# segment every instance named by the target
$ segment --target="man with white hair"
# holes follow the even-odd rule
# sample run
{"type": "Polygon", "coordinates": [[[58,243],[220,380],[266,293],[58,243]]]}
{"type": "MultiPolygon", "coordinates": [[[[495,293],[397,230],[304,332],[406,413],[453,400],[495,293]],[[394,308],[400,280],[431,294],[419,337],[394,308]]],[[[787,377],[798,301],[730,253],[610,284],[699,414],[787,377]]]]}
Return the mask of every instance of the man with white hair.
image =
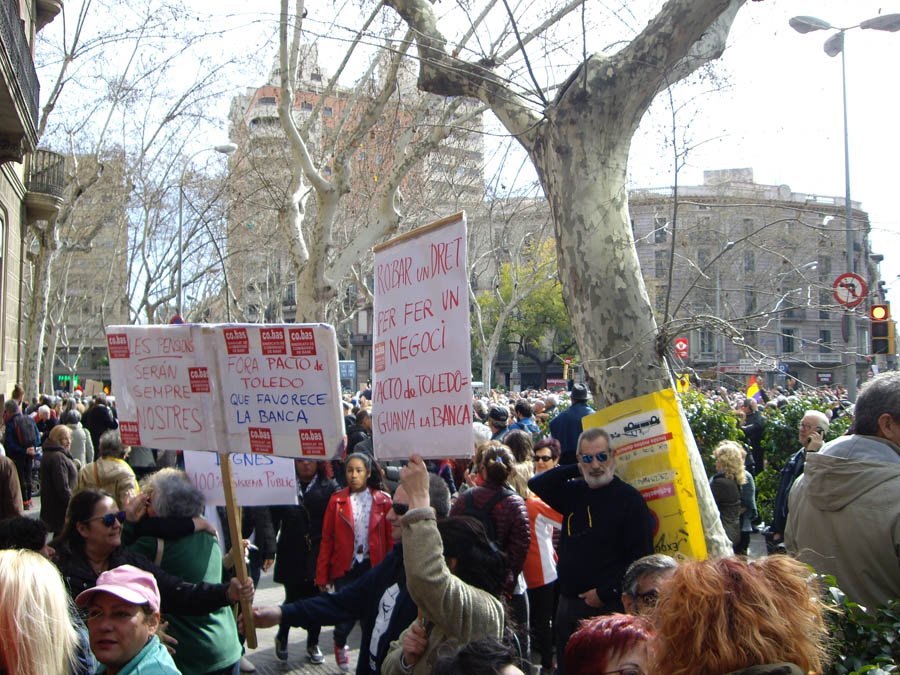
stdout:
{"type": "Polygon", "coordinates": [[[549,506],[563,516],[559,550],[558,571],[560,595],[555,624],[560,673],[565,674],[564,656],[566,643],[580,620],[603,614],[623,611],[622,596],[622,580],[630,563],[653,552],[653,535],[654,521],[642,496],[636,489],[615,476],[616,460],[608,432],[601,428],[591,428],[581,432],[576,444],[576,465],[562,465],[536,475],[528,481],[528,487],[549,506]]]}
{"type": "Polygon", "coordinates": [[[798,427],[798,437],[801,447],[785,464],[781,470],[779,483],[776,495],[771,526],[772,539],[775,547],[782,545],[788,514],[788,500],[790,491],[795,482],[803,473],[808,452],[817,452],[824,444],[824,437],[829,428],[829,419],[823,412],[816,410],[807,410],[798,427]]]}

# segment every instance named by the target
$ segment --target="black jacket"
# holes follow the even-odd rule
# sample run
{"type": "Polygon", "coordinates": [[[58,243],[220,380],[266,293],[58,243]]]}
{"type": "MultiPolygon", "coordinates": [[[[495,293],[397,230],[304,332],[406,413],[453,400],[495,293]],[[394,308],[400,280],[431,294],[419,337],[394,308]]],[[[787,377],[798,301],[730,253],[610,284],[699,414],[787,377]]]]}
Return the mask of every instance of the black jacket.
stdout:
{"type": "Polygon", "coordinates": [[[298,494],[299,506],[272,506],[273,519],[280,521],[280,530],[277,543],[277,552],[273,579],[277,583],[295,582],[305,580],[311,583],[315,582],[317,561],[322,534],[324,516],[332,493],[340,489],[336,481],[332,479],[316,479],[305,494],[298,494]]]}
{"type": "MultiPolygon", "coordinates": [[[[127,563],[151,573],[156,579],[161,597],[161,612],[189,616],[209,613],[230,603],[226,595],[229,584],[189,583],[165,571],[143,556],[120,547],[111,554],[108,563],[108,570],[127,563]]],[[[61,573],[72,598],[76,598],[79,593],[95,586],[99,575],[92,568],[84,555],[64,548],[58,552],[55,562],[61,573]]]]}
{"type": "Polygon", "coordinates": [[[85,411],[82,417],[82,425],[90,434],[93,445],[95,449],[95,455],[99,456],[99,440],[101,435],[106,431],[118,428],[118,422],[115,418],[110,408],[105,405],[97,404],[85,411]]]}
{"type": "Polygon", "coordinates": [[[558,570],[561,595],[572,598],[593,588],[610,610],[621,607],[621,582],[628,566],[640,557],[653,553],[653,519],[643,498],[637,490],[617,477],[604,487],[591,489],[580,476],[578,465],[565,465],[546,471],[531,478],[527,484],[544,502],[563,516],[559,553],[558,570]]]}
{"type": "Polygon", "coordinates": [[[784,535],[788,514],[788,501],[790,490],[805,468],[806,450],[801,448],[786,462],[781,471],[775,499],[771,529],[773,533],[784,535]]]}
{"type": "Polygon", "coordinates": [[[77,477],[77,470],[70,454],[63,447],[56,445],[51,445],[48,440],[44,446],[40,469],[41,501],[40,519],[47,525],[49,531],[58,534],[62,531],[65,519],[66,510],[74,488],[77,477]]]}
{"type": "Polygon", "coordinates": [[[402,550],[402,544],[398,543],[377,566],[367,571],[364,575],[334,594],[320,594],[315,597],[286,604],[281,606],[283,619],[288,625],[304,627],[311,625],[334,625],[338,623],[359,620],[362,633],[360,653],[356,673],[360,675],[379,673],[392,641],[398,639],[401,633],[417,618],[418,610],[407,589],[402,550]],[[374,631],[378,631],[375,654],[370,651],[374,631]]]}

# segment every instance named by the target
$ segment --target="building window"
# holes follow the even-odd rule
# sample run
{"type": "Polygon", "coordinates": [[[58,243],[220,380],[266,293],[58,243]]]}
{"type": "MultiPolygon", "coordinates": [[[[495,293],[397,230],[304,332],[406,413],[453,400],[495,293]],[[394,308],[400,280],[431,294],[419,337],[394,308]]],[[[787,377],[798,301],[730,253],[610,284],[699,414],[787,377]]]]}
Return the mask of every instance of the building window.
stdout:
{"type": "Polygon", "coordinates": [[[327,167],[324,167],[322,171],[324,175],[328,176],[332,175],[332,170],[330,167],[326,166],[327,167]]]}
{"type": "Polygon", "coordinates": [[[715,344],[714,335],[711,330],[701,330],[699,333],[700,352],[704,354],[712,354],[715,350],[715,344]]]}
{"type": "Polygon", "coordinates": [[[323,109],[323,115],[326,116],[331,116],[333,115],[333,111],[332,107],[326,105],[323,109]]]}
{"type": "Polygon", "coordinates": [[[709,264],[711,258],[710,249],[702,248],[697,250],[697,264],[701,272],[705,270],[709,264]]]}
{"type": "Polygon", "coordinates": [[[261,97],[258,101],[259,104],[264,105],[276,105],[276,97],[261,97]]]}
{"type": "Polygon", "coordinates": [[[656,217],[654,221],[654,239],[655,243],[665,243],[667,240],[667,221],[665,217],[656,217]]]}
{"type": "Polygon", "coordinates": [[[832,343],[832,335],[831,330],[819,330],[819,353],[832,353],[831,341],[832,343]]]}
{"type": "Polygon", "coordinates": [[[360,150],[358,154],[358,160],[361,161],[365,161],[367,156],[365,151],[364,150],[360,150]]]}
{"type": "Polygon", "coordinates": [[[302,102],[300,107],[302,111],[310,111],[314,108],[313,107],[312,103],[308,102],[302,102]]]}
{"type": "MultiPolygon", "coordinates": [[[[375,160],[375,164],[378,165],[382,164],[384,159],[382,154],[377,154],[375,160]]],[[[452,172],[452,168],[448,167],[447,167],[449,171],[447,172],[452,172]]]]}
{"type": "Polygon", "coordinates": [[[757,300],[755,290],[753,287],[745,287],[745,314],[749,315],[755,313],[757,310],[757,300]]]}
{"type": "Polygon", "coordinates": [[[665,278],[668,274],[668,270],[669,252],[664,250],[659,250],[654,252],[655,274],[655,278],[665,278]]]}
{"type": "Polygon", "coordinates": [[[792,328],[782,328],[782,352],[788,354],[795,352],[795,335],[796,329],[792,328]]]}
{"type": "Polygon", "coordinates": [[[285,295],[285,302],[288,304],[296,304],[296,291],[295,293],[296,286],[294,281],[286,286],[285,295]]]}
{"type": "Polygon", "coordinates": [[[827,288],[819,288],[818,301],[820,306],[819,311],[819,319],[830,319],[831,314],[828,308],[831,303],[833,295],[831,290],[827,288]]]}
{"type": "Polygon", "coordinates": [[[751,273],[756,271],[755,251],[744,251],[744,272],[751,273]]]}
{"type": "Polygon", "coordinates": [[[321,73],[315,72],[313,74],[312,72],[310,79],[314,82],[321,82],[323,78],[321,73]]]}

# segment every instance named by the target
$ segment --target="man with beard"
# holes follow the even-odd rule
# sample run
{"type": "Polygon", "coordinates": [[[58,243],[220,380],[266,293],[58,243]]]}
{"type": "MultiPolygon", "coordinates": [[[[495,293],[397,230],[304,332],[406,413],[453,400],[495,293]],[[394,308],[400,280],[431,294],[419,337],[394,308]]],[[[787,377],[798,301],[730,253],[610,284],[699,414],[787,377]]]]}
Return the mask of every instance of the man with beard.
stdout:
{"type": "Polygon", "coordinates": [[[560,596],[556,619],[556,644],[560,673],[564,673],[563,655],[569,638],[581,620],[589,617],[623,611],[621,582],[629,565],[639,558],[653,553],[653,519],[642,497],[638,491],[614,475],[616,462],[608,433],[599,427],[582,431],[577,443],[577,465],[563,465],[535,476],[528,483],[529,488],[547,504],[563,516],[558,565],[560,596]]]}

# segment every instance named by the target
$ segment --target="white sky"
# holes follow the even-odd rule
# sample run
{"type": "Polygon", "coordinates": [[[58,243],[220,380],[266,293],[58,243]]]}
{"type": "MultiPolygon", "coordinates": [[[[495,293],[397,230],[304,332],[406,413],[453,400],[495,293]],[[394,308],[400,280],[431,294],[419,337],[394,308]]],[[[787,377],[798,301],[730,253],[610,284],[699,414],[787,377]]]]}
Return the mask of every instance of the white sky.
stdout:
{"type": "MultiPolygon", "coordinates": [[[[728,47],[717,68],[730,85],[726,91],[702,96],[690,131],[693,142],[700,144],[692,153],[678,180],[683,185],[702,184],[702,169],[752,167],[757,184],[787,184],[795,191],[843,197],[844,191],[843,124],[841,101],[841,59],[828,57],[821,48],[830,32],[821,31],[800,35],[787,25],[793,15],[813,15],[838,26],[850,26],[879,14],[900,13],[900,0],[768,0],[746,1],[731,31],[728,47]]],[[[900,33],[856,29],[848,32],[846,44],[852,200],[860,202],[871,218],[873,250],[886,256],[880,270],[897,300],[897,312],[900,316],[900,222],[896,163],[900,160],[900,135],[897,130],[900,90],[897,85],[900,60],[900,33]]],[[[262,83],[276,51],[278,0],[263,0],[252,6],[244,0],[192,0],[190,9],[242,27],[232,33],[222,51],[240,48],[246,55],[246,81],[235,84],[234,93],[262,83]]],[[[670,152],[653,129],[665,120],[666,112],[658,106],[653,109],[635,139],[630,163],[631,185],[643,187],[671,185],[672,181],[670,152]]],[[[340,29],[329,29],[319,19],[331,10],[330,3],[309,3],[308,28],[340,36],[340,29]]],[[[628,16],[635,5],[626,0],[607,0],[633,26],[641,26],[646,17],[628,16]]],[[[227,130],[228,102],[223,103],[220,129],[210,132],[210,143],[221,142],[227,130]]],[[[607,27],[627,40],[618,17],[606,20],[607,27]]],[[[603,4],[587,0],[592,11],[603,11],[603,4]]]]}

